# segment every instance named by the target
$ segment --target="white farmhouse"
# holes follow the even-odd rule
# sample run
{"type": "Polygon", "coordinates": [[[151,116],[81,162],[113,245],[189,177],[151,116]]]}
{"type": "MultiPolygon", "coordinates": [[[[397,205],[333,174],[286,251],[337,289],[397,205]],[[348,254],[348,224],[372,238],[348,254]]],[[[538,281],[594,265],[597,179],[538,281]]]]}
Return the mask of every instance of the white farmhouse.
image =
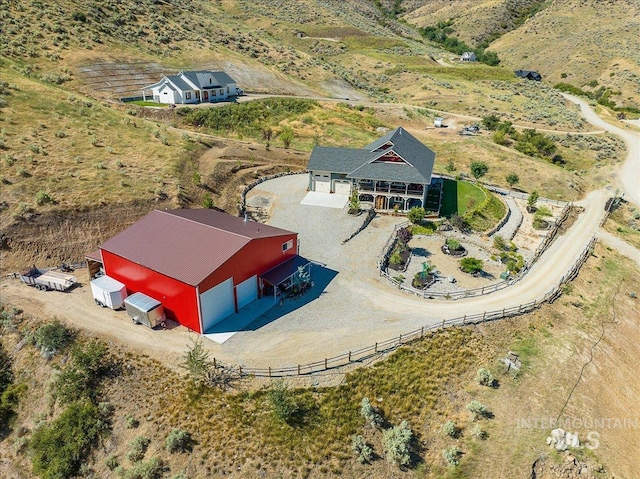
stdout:
{"type": "Polygon", "coordinates": [[[147,93],[150,89],[153,93],[153,101],[166,104],[185,104],[223,101],[242,93],[237,87],[236,81],[224,72],[202,71],[190,71],[188,72],[180,72],[176,75],[165,76],[158,82],[143,88],[143,99],[147,101],[147,93]]]}

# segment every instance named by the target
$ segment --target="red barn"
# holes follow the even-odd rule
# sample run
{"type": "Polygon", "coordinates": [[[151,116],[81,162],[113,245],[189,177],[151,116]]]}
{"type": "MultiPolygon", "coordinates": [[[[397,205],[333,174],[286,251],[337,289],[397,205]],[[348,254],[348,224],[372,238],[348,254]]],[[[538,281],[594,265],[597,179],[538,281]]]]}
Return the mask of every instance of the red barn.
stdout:
{"type": "Polygon", "coordinates": [[[285,263],[289,265],[296,263],[298,246],[297,233],[236,217],[210,209],[183,209],[164,211],[156,210],[100,246],[99,255],[92,254],[87,257],[101,261],[105,274],[125,284],[129,293],[141,292],[162,302],[168,317],[197,332],[205,332],[215,324],[258,298],[263,286],[262,275],[285,263]]]}

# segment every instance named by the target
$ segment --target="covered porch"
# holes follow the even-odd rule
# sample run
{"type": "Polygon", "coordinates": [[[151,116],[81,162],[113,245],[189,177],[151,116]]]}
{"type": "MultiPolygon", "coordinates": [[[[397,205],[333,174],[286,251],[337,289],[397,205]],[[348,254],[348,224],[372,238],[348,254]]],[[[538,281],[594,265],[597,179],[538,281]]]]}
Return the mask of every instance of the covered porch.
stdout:
{"type": "Polygon", "coordinates": [[[380,180],[358,179],[355,183],[359,193],[359,198],[361,202],[371,203],[376,210],[392,210],[407,211],[414,207],[424,207],[428,185],[417,183],[380,180]]]}
{"type": "Polygon", "coordinates": [[[281,298],[289,294],[297,294],[312,286],[310,279],[310,275],[311,261],[299,255],[296,255],[279,265],[265,273],[260,278],[260,286],[262,296],[272,296],[275,304],[281,298]]]}

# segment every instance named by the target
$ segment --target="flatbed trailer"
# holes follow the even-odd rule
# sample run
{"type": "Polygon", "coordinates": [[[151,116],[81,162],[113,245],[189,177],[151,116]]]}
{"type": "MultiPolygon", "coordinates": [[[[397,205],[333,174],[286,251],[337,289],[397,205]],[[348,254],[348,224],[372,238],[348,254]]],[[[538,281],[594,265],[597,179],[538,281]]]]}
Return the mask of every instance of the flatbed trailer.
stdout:
{"type": "Polygon", "coordinates": [[[26,284],[34,287],[40,290],[46,291],[51,290],[62,291],[66,291],[77,283],[77,279],[74,275],[67,273],[49,270],[41,270],[35,267],[19,274],[20,280],[26,284]]]}

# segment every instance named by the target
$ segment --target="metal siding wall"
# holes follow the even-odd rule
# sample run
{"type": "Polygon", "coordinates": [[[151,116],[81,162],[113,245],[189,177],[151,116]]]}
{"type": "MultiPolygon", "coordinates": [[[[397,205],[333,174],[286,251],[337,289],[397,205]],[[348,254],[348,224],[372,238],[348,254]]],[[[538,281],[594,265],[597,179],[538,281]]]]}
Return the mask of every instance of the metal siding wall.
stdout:
{"type": "Polygon", "coordinates": [[[241,283],[254,275],[260,275],[271,269],[297,253],[297,234],[286,235],[252,240],[243,248],[201,283],[200,288],[201,293],[205,292],[228,278],[233,276],[234,286],[241,283]],[[283,253],[282,244],[293,239],[293,247],[283,253]]]}
{"type": "Polygon", "coordinates": [[[109,276],[125,284],[129,294],[136,292],[142,292],[162,302],[168,318],[176,321],[194,331],[200,332],[200,325],[196,294],[196,288],[132,262],[107,251],[101,250],[105,272],[109,276]]]}

